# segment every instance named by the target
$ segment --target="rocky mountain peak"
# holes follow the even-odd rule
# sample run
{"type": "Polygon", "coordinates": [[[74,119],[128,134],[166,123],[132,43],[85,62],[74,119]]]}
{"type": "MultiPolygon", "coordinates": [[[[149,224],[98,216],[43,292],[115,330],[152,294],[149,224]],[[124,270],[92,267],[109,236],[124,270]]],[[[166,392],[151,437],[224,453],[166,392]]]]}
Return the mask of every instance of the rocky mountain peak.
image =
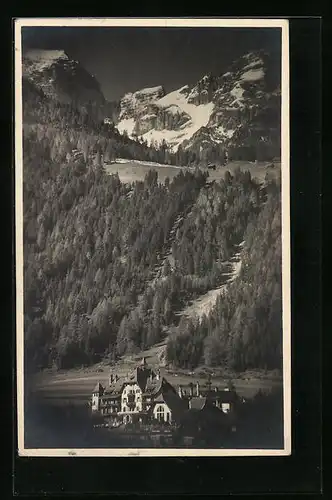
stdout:
{"type": "MultiPolygon", "coordinates": [[[[247,52],[231,64],[226,72],[216,76],[210,73],[204,75],[193,85],[186,85],[167,94],[161,86],[150,89],[143,89],[134,93],[125,95],[121,101],[121,111],[117,125],[120,132],[126,130],[130,136],[141,136],[149,143],[159,144],[165,140],[171,151],[176,152],[181,144],[182,150],[195,151],[196,157],[208,156],[205,152],[217,148],[232,149],[255,148],[266,149],[268,155],[278,156],[280,145],[278,141],[280,122],[280,77],[275,74],[274,65],[270,63],[270,55],[264,50],[247,52]],[[264,144],[263,148],[259,144],[264,144]]],[[[254,157],[256,153],[251,151],[250,155],[254,157]]]]}
{"type": "Polygon", "coordinates": [[[120,111],[119,120],[129,118],[133,115],[140,115],[141,111],[147,106],[152,103],[161,98],[166,94],[165,89],[161,86],[154,86],[156,87],[144,88],[139,90],[132,93],[131,92],[124,95],[120,102],[120,111]]]}
{"type": "Polygon", "coordinates": [[[94,76],[89,73],[79,62],[71,58],[62,50],[53,50],[29,49],[23,53],[22,75],[24,79],[35,85],[38,89],[42,90],[45,95],[49,97],[65,103],[73,103],[79,105],[83,105],[89,102],[100,104],[104,103],[104,97],[100,89],[100,85],[94,76]]]}

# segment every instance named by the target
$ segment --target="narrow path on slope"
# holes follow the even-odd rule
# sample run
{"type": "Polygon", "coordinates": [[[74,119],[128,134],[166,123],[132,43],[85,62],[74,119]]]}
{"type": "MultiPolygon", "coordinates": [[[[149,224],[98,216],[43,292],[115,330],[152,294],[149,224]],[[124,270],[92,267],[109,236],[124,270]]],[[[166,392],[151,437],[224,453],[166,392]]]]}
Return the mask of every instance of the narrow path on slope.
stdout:
{"type": "Polygon", "coordinates": [[[224,282],[219,286],[207,292],[194,300],[177,314],[180,316],[184,316],[190,318],[196,317],[201,318],[204,314],[208,314],[209,312],[216,303],[218,296],[226,292],[227,288],[232,281],[234,281],[239,274],[241,269],[241,252],[244,242],[242,242],[237,247],[236,252],[230,260],[229,262],[225,262],[224,265],[228,267],[228,272],[225,276],[224,282]]]}

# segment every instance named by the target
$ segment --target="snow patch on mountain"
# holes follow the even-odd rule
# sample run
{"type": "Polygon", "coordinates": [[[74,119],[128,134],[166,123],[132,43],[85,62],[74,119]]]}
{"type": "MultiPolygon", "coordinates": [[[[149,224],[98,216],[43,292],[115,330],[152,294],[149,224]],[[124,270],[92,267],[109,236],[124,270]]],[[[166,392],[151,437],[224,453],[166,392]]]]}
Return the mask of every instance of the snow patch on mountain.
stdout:
{"type": "MultiPolygon", "coordinates": [[[[165,131],[169,141],[173,144],[173,149],[175,152],[179,144],[175,145],[174,142],[182,141],[190,139],[201,127],[205,127],[208,123],[214,106],[215,105],[211,102],[207,104],[197,105],[188,103],[188,97],[183,93],[184,87],[167,94],[155,103],[158,106],[174,110],[177,112],[181,111],[190,116],[190,120],[183,124],[180,130],[172,131],[165,131]],[[169,135],[168,132],[174,132],[169,135]]],[[[152,134],[148,133],[146,138],[148,139],[152,134]]],[[[166,136],[165,139],[167,141],[166,136]]]]}
{"type": "Polygon", "coordinates": [[[242,101],[243,97],[244,89],[239,85],[241,84],[237,83],[236,84],[230,92],[230,93],[235,99],[233,102],[234,105],[235,101],[240,102],[242,101]]]}
{"type": "Polygon", "coordinates": [[[143,139],[147,141],[148,145],[152,145],[154,144],[159,145],[165,140],[169,147],[173,152],[177,151],[179,144],[184,141],[187,137],[186,131],[180,130],[157,130],[153,129],[143,135],[143,139]]]}
{"type": "Polygon", "coordinates": [[[262,68],[258,68],[260,69],[251,69],[242,74],[241,79],[241,80],[246,81],[255,81],[264,78],[264,72],[262,68]]]}
{"type": "Polygon", "coordinates": [[[226,138],[230,139],[234,135],[235,131],[234,129],[228,129],[223,126],[219,126],[214,129],[214,135],[213,137],[216,142],[223,142],[224,139],[226,138]],[[219,139],[219,141],[218,140],[216,137],[216,135],[219,139]]]}
{"type": "Polygon", "coordinates": [[[135,125],[135,121],[134,118],[130,118],[126,119],[123,119],[118,122],[117,127],[120,133],[122,134],[126,131],[129,137],[131,137],[133,133],[135,125]]]}
{"type": "Polygon", "coordinates": [[[191,138],[201,127],[205,127],[209,121],[214,105],[212,102],[205,104],[197,105],[188,102],[188,86],[186,85],[163,96],[164,91],[162,86],[145,89],[131,93],[126,94],[122,99],[120,105],[121,106],[120,119],[117,125],[118,130],[122,133],[126,130],[130,138],[137,134],[135,130],[138,119],[140,124],[155,120],[157,119],[158,112],[171,113],[172,115],[181,117],[184,123],[178,125],[177,129],[158,128],[152,127],[144,133],[138,134],[150,145],[153,143],[161,144],[163,139],[175,153],[180,143],[191,138]]]}
{"type": "Polygon", "coordinates": [[[262,59],[260,58],[256,58],[258,59],[255,59],[251,62],[243,67],[244,70],[254,68],[258,66],[263,66],[264,63],[262,59]]]}
{"type": "MultiPolygon", "coordinates": [[[[209,74],[204,76],[193,85],[186,85],[167,94],[162,86],[152,87],[127,94],[122,99],[120,105],[121,110],[117,127],[121,133],[126,129],[129,137],[140,137],[150,145],[157,147],[165,141],[171,152],[176,153],[180,145],[185,150],[190,150],[205,161],[211,150],[213,155],[218,154],[219,145],[226,150],[232,149],[231,153],[239,156],[256,154],[256,145],[261,142],[262,130],[266,130],[266,136],[275,139],[279,125],[280,104],[278,99],[281,91],[276,89],[279,83],[271,71],[270,56],[263,51],[254,51],[241,57],[230,65],[227,72],[216,76],[209,74]],[[271,124],[267,125],[269,115],[271,124]]],[[[278,143],[276,139],[276,147],[260,148],[259,154],[278,155],[278,143]]]]}
{"type": "Polygon", "coordinates": [[[156,87],[145,88],[139,91],[139,94],[148,95],[154,95],[159,92],[161,92],[163,91],[163,87],[161,86],[154,86],[156,87]]]}

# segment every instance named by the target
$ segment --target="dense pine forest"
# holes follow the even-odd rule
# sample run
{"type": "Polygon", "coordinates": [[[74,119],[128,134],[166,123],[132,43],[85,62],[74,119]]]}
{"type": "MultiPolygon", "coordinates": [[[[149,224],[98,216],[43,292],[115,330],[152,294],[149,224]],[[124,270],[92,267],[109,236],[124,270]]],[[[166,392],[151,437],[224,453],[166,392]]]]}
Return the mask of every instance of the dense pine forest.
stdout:
{"type": "Polygon", "coordinates": [[[65,368],[91,364],[107,357],[112,361],[126,353],[136,353],[158,342],[172,329],[167,345],[167,362],[178,367],[191,368],[204,364],[210,366],[225,365],[236,372],[251,369],[273,369],[281,367],[281,248],[280,179],[267,179],[263,186],[247,172],[226,173],[223,181],[210,183],[204,170],[181,171],[171,182],[159,183],[157,173],[151,170],[144,180],[122,185],[118,176],[105,174],[103,163],[121,157],[188,165],[191,161],[181,151],[172,156],[162,146],[156,150],[140,140],[133,141],[116,131],[113,126],[100,121],[93,108],[80,110],[47,99],[32,88],[24,86],[24,266],[25,314],[25,344],[27,367],[32,370],[48,367],[65,368]],[[241,272],[207,315],[196,321],[180,319],[176,313],[189,301],[222,283],[227,264],[238,246],[243,243],[241,272]],[[162,264],[162,279],[153,282],[157,270],[162,264]],[[180,216],[181,221],[171,239],[171,231],[180,216]],[[163,259],[169,251],[172,259],[163,259]]]}
{"type": "MultiPolygon", "coordinates": [[[[235,238],[238,230],[245,243],[242,252],[242,264],[240,273],[236,280],[228,286],[227,293],[219,296],[215,307],[201,321],[183,320],[176,334],[169,339],[167,353],[168,359],[178,366],[192,368],[204,363],[209,366],[226,366],[235,371],[259,368],[266,369],[281,368],[282,309],[281,292],[281,225],[280,202],[280,184],[273,181],[268,183],[265,189],[266,198],[257,212],[257,204],[251,205],[250,216],[245,224],[242,214],[236,214],[235,230],[231,234],[235,238]],[[245,227],[241,226],[241,220],[245,227]]],[[[249,203],[248,198],[243,195],[243,200],[249,203]]]]}

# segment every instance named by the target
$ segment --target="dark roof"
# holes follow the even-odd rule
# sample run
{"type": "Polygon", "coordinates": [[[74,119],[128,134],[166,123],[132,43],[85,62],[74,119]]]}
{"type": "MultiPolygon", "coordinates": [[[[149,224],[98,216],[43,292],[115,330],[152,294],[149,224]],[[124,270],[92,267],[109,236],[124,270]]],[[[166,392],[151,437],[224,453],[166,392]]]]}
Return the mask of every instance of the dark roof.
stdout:
{"type": "Polygon", "coordinates": [[[234,402],[237,398],[238,397],[236,392],[231,390],[230,391],[226,390],[219,390],[217,394],[218,397],[221,402],[224,403],[234,402]]]}
{"type": "Polygon", "coordinates": [[[143,363],[142,365],[138,366],[131,372],[127,376],[123,378],[123,383],[136,383],[140,387],[143,392],[146,391],[147,386],[150,380],[155,380],[156,376],[155,372],[151,369],[146,367],[143,363]]]}
{"type": "Polygon", "coordinates": [[[127,384],[137,384],[141,388],[142,392],[153,393],[157,390],[160,383],[157,379],[157,375],[152,369],[148,368],[143,364],[138,366],[125,376],[120,377],[115,381],[113,381],[110,385],[109,391],[112,392],[117,393],[121,392],[124,385],[127,384]]]}
{"type": "Polygon", "coordinates": [[[201,410],[193,408],[191,408],[184,412],[181,417],[181,421],[183,424],[190,423],[202,423],[205,425],[213,425],[211,426],[218,425],[223,425],[223,423],[229,420],[225,414],[219,409],[211,405],[205,405],[201,410]]]}
{"type": "Polygon", "coordinates": [[[199,410],[203,409],[206,403],[206,397],[193,397],[190,401],[190,409],[194,409],[199,410]]]}
{"type": "Polygon", "coordinates": [[[118,380],[113,382],[110,386],[107,392],[112,393],[120,393],[125,382],[125,378],[124,377],[120,377],[118,380]]]}
{"type": "Polygon", "coordinates": [[[148,395],[156,395],[160,390],[163,384],[165,379],[161,378],[163,379],[156,380],[158,379],[148,379],[146,383],[145,390],[145,394],[148,395]]]}
{"type": "Polygon", "coordinates": [[[187,410],[187,402],[180,398],[178,394],[173,387],[168,383],[166,379],[162,378],[160,386],[160,391],[156,398],[154,399],[154,403],[159,404],[157,403],[164,402],[169,407],[172,413],[175,418],[179,418],[183,412],[187,410]]]}
{"type": "Polygon", "coordinates": [[[93,393],[99,393],[99,394],[103,392],[104,390],[104,388],[100,382],[98,382],[95,387],[93,391],[93,393]]]}
{"type": "Polygon", "coordinates": [[[117,399],[121,397],[121,393],[115,393],[105,392],[103,395],[103,399],[117,399]]]}
{"type": "Polygon", "coordinates": [[[201,391],[204,396],[212,400],[213,400],[217,399],[223,403],[233,402],[237,400],[238,396],[236,392],[232,390],[218,389],[217,391],[213,390],[204,390],[204,389],[201,391]]]}

